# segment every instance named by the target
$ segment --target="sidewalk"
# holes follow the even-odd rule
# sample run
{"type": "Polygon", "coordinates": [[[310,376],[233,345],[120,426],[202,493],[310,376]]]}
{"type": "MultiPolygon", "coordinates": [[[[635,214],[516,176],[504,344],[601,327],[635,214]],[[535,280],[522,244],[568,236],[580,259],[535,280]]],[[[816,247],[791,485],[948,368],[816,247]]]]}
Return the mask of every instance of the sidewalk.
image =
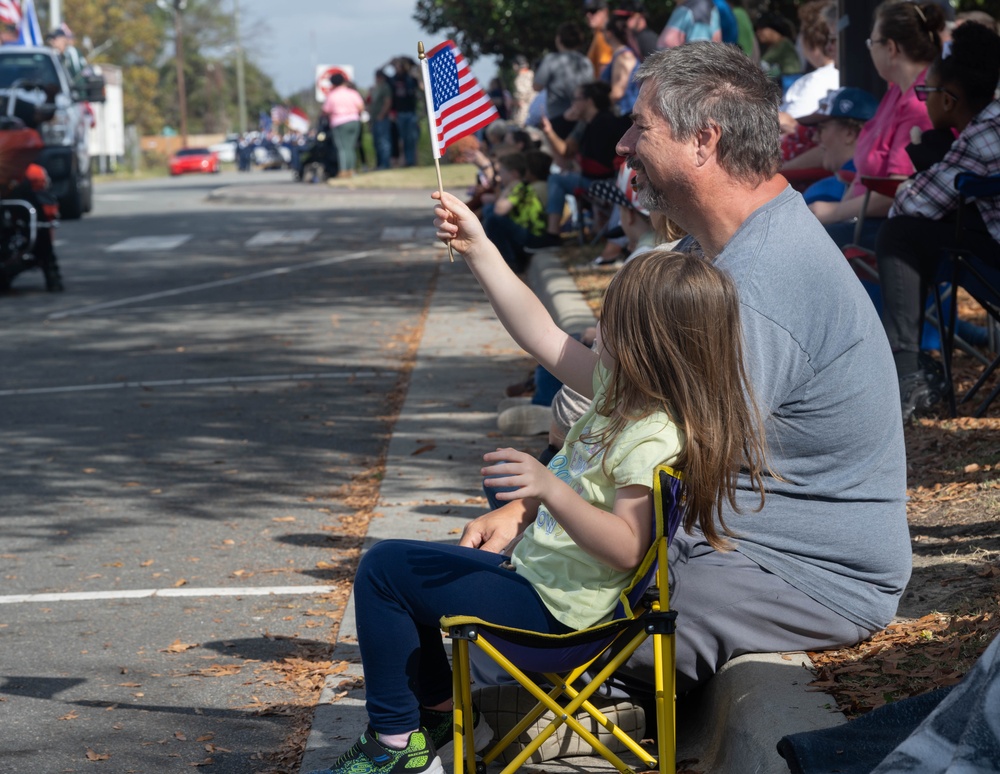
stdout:
{"type": "MultiPolygon", "coordinates": [[[[495,406],[505,385],[523,377],[523,359],[490,310],[465,265],[444,263],[432,302],[409,392],[391,439],[378,510],[382,517],[371,521],[366,543],[393,536],[456,542],[464,522],[482,512],[482,505],[467,500],[477,496],[481,453],[497,434],[495,406]]],[[[699,695],[679,705],[678,760],[692,761],[689,770],[727,774],[765,773],[782,774],[789,770],[774,748],[784,734],[838,725],[844,718],[830,709],[829,696],[805,690],[811,676],[805,654],[746,655],[728,664],[699,695]]],[[[356,643],[352,600],[342,620],[332,660],[353,662],[349,671],[329,677],[317,707],[301,770],[305,772],[330,765],[365,729],[364,691],[351,686],[362,674],[356,643]]],[[[563,327],[572,331],[592,323],[593,315],[555,255],[537,253],[527,279],[563,327]]],[[[597,758],[572,758],[544,763],[545,772],[614,771],[597,758]]],[[[538,444],[538,439],[517,439],[524,445],[538,444]]]]}

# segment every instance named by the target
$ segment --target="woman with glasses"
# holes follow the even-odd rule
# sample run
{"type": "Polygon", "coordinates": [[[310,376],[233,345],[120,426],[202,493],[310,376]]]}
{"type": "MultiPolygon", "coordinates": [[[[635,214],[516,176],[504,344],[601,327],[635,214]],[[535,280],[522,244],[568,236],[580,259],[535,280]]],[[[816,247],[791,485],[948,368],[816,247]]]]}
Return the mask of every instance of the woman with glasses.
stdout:
{"type": "MultiPolygon", "coordinates": [[[[955,244],[957,212],[960,204],[954,181],[961,171],[982,175],[1000,175],[1000,103],[994,97],[1000,77],[1000,35],[982,25],[969,21],[954,30],[950,55],[936,60],[927,72],[926,83],[915,86],[918,98],[924,100],[936,134],[960,133],[942,159],[899,187],[890,216],[880,228],[875,245],[883,296],[883,322],[893,352],[899,379],[904,419],[939,402],[947,389],[938,366],[920,354],[920,319],[927,288],[937,275],[944,248],[955,244]]],[[[963,244],[981,260],[1000,268],[1000,200],[983,197],[966,206],[962,213],[963,244]]]]}
{"type": "MultiPolygon", "coordinates": [[[[877,72],[889,85],[875,115],[865,126],[858,138],[854,159],[858,175],[842,202],[814,202],[810,206],[837,244],[843,246],[853,241],[855,224],[862,211],[865,190],[860,181],[861,176],[906,178],[915,171],[906,150],[914,126],[923,131],[932,128],[926,105],[913,88],[924,84],[927,68],[941,51],[941,34],[945,26],[944,12],[936,2],[931,1],[920,4],[903,0],[889,0],[877,7],[868,47],[877,72]]],[[[861,240],[863,245],[872,246],[879,227],[887,214],[892,203],[891,197],[873,192],[869,198],[861,240]]]]}

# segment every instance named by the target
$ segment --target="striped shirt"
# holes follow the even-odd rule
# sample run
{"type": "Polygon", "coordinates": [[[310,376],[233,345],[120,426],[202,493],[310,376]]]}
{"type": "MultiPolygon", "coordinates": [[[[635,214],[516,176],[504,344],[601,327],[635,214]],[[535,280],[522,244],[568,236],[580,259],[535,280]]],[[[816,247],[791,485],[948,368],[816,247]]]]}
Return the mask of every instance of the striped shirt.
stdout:
{"type": "MultiPolygon", "coordinates": [[[[907,215],[939,220],[958,209],[959,197],[954,184],[957,174],[964,172],[987,176],[1000,174],[1000,101],[994,100],[974,118],[956,140],[942,161],[915,176],[913,184],[898,191],[890,215],[907,215]]],[[[1000,197],[975,200],[988,231],[995,240],[1000,241],[1000,197]]]]}

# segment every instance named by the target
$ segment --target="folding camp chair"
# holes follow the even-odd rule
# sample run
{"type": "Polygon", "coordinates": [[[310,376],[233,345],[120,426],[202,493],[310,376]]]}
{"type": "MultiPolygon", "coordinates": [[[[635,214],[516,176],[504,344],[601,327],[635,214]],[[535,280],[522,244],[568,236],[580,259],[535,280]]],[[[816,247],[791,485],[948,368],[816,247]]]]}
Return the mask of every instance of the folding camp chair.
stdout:
{"type": "MultiPolygon", "coordinates": [[[[974,385],[957,403],[963,403],[973,397],[1000,365],[1000,273],[1000,267],[990,265],[962,246],[963,229],[962,214],[968,201],[979,198],[994,198],[1000,196],[1000,175],[982,176],[969,173],[959,173],[954,183],[960,199],[956,223],[956,248],[948,251],[952,287],[963,287],[987,312],[989,341],[994,357],[992,361],[975,352],[986,367],[974,385]]],[[[953,385],[951,362],[956,340],[957,314],[956,305],[952,303],[949,315],[942,314],[942,299],[935,285],[935,300],[938,318],[946,321],[942,330],[942,357],[946,380],[953,385]]],[[[999,383],[973,415],[980,418],[1000,392],[999,383]]],[[[952,417],[958,413],[954,388],[948,392],[952,417]]]]}
{"type": "MultiPolygon", "coordinates": [[[[893,198],[903,179],[897,178],[862,176],[860,181],[865,187],[861,213],[856,221],[852,243],[844,246],[843,252],[880,313],[882,304],[880,281],[875,252],[861,244],[866,212],[871,193],[878,193],[893,198]]],[[[953,284],[948,282],[948,277],[942,273],[935,280],[925,296],[926,300],[920,325],[922,349],[943,349],[945,336],[942,313],[946,315],[954,309],[953,284]]],[[[988,361],[967,341],[955,332],[952,341],[956,346],[985,365],[988,361]]]]}
{"type": "Polygon", "coordinates": [[[514,773],[561,725],[565,724],[622,774],[633,774],[632,769],[575,718],[578,711],[584,710],[649,768],[658,768],[661,774],[675,773],[676,744],[675,740],[674,635],[676,613],[670,610],[666,551],[681,520],[685,503],[681,474],[667,466],[659,466],[653,474],[655,532],[652,544],[628,587],[624,589],[612,620],[570,634],[552,635],[500,626],[469,616],[442,617],[441,626],[453,640],[455,774],[481,772],[548,709],[555,717],[503,770],[502,774],[514,773]],[[653,636],[658,747],[659,761],[618,728],[589,701],[590,697],[648,636],[653,636]],[[478,768],[474,749],[469,644],[474,643],[539,701],[535,708],[485,754],[478,768]],[[614,642],[614,653],[580,689],[573,685],[614,642]],[[550,688],[542,686],[526,673],[541,674],[550,688]],[[569,701],[562,705],[558,701],[564,694],[569,701]]]}

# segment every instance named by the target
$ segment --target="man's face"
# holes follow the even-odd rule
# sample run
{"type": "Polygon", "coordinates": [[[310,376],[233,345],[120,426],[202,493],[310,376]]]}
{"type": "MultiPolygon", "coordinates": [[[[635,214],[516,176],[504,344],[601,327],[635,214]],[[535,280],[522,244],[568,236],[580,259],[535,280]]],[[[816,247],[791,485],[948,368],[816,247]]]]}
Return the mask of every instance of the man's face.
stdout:
{"type": "Polygon", "coordinates": [[[615,147],[618,154],[626,157],[626,164],[635,172],[630,181],[637,194],[639,205],[648,210],[661,212],[680,222],[676,216],[677,211],[688,198],[691,184],[687,174],[690,161],[691,143],[676,142],[666,122],[654,104],[656,85],[651,79],[642,83],[632,114],[633,124],[615,147]]]}
{"type": "Polygon", "coordinates": [[[825,170],[835,173],[840,170],[846,162],[853,157],[858,131],[846,123],[832,118],[817,125],[817,143],[822,152],[822,165],[825,170]]]}

